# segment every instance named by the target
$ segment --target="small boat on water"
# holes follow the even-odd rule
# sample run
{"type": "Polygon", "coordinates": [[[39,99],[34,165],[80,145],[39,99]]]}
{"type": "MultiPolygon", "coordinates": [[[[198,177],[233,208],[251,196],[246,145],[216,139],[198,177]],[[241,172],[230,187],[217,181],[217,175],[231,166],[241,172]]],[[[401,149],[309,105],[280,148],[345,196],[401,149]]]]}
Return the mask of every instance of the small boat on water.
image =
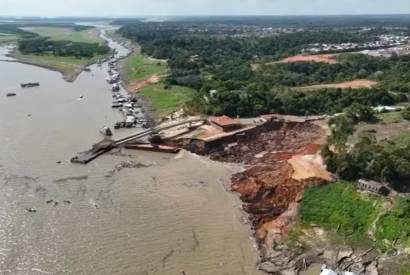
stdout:
{"type": "Polygon", "coordinates": [[[40,83],[38,82],[32,82],[28,83],[23,83],[19,85],[23,88],[27,88],[36,87],[40,86],[40,83]]]}
{"type": "Polygon", "coordinates": [[[166,153],[172,153],[174,154],[179,152],[180,150],[180,148],[174,146],[162,145],[153,144],[145,143],[128,143],[124,145],[126,149],[140,150],[147,151],[159,152],[166,153]]]}
{"type": "Polygon", "coordinates": [[[7,93],[6,95],[7,97],[11,97],[16,96],[16,93],[7,93]]]}
{"type": "Polygon", "coordinates": [[[89,67],[85,67],[83,70],[87,72],[90,72],[91,70],[89,67]]]}
{"type": "Polygon", "coordinates": [[[113,134],[110,128],[105,126],[100,129],[100,133],[101,133],[106,136],[112,136],[113,134]]]}
{"type": "Polygon", "coordinates": [[[114,102],[112,104],[112,108],[120,108],[124,105],[122,103],[114,102]]]}

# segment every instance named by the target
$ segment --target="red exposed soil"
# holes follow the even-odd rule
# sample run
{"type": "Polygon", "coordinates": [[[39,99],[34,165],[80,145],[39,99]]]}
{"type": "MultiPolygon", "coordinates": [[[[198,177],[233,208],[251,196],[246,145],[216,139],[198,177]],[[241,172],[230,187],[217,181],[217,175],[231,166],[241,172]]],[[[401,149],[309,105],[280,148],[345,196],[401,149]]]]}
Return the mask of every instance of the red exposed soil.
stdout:
{"type": "Polygon", "coordinates": [[[137,90],[142,88],[146,86],[147,85],[158,83],[160,81],[160,77],[156,75],[154,75],[144,79],[130,82],[128,85],[128,90],[137,90]]]}
{"type": "Polygon", "coordinates": [[[330,176],[324,178],[323,174],[327,175],[324,166],[316,178],[315,172],[309,171],[310,177],[302,180],[296,180],[292,177],[295,172],[293,167],[289,160],[296,156],[315,155],[319,150],[326,132],[323,128],[309,122],[300,123],[285,123],[281,129],[261,133],[246,140],[239,141],[237,146],[230,148],[229,152],[211,156],[215,159],[232,162],[244,162],[248,168],[243,172],[237,174],[232,177],[232,190],[240,194],[244,210],[250,214],[253,225],[256,231],[256,237],[262,243],[267,240],[269,234],[273,231],[277,234],[286,233],[291,222],[290,213],[298,212],[294,206],[290,211],[289,207],[300,199],[306,186],[314,184],[320,184],[328,180],[330,176]]]}
{"type": "Polygon", "coordinates": [[[275,63],[285,63],[304,62],[321,62],[326,63],[333,64],[337,63],[337,59],[335,55],[329,54],[323,54],[319,55],[298,55],[289,57],[275,63]]]}

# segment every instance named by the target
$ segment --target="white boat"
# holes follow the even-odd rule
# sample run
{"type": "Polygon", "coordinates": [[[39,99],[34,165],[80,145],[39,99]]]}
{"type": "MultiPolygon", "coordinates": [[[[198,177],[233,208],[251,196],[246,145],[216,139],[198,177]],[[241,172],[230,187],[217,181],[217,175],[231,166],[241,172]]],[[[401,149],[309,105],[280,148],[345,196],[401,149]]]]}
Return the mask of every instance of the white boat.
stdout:
{"type": "Polygon", "coordinates": [[[132,127],[136,120],[134,116],[128,116],[126,117],[125,126],[128,127],[132,127]]]}

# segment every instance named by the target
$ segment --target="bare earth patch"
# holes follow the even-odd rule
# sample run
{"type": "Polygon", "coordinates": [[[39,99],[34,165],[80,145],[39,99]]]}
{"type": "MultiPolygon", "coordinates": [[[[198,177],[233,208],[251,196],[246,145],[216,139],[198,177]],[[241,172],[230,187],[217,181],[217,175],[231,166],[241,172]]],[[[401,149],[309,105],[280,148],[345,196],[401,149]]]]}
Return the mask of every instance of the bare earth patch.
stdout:
{"type": "MultiPolygon", "coordinates": [[[[337,56],[338,55],[326,54],[323,54],[319,55],[297,55],[286,58],[279,61],[267,63],[267,65],[280,64],[288,63],[303,62],[319,62],[331,64],[335,64],[338,63],[337,56]]],[[[253,71],[257,70],[260,64],[251,64],[251,67],[253,71]]]]}
{"type": "Polygon", "coordinates": [[[334,64],[338,62],[337,60],[337,56],[336,55],[328,54],[323,54],[321,55],[295,55],[273,63],[271,64],[280,63],[285,63],[304,62],[321,62],[330,64],[334,64]]]}
{"type": "Polygon", "coordinates": [[[157,75],[153,75],[149,77],[141,80],[131,81],[128,85],[128,89],[131,90],[137,90],[142,88],[146,86],[147,85],[154,84],[159,82],[161,78],[157,75]]]}
{"type": "Polygon", "coordinates": [[[364,79],[356,79],[358,80],[346,81],[339,83],[322,84],[318,85],[304,86],[292,88],[293,90],[302,91],[312,91],[329,88],[335,88],[346,89],[350,88],[354,89],[365,88],[371,88],[377,85],[379,83],[378,82],[370,80],[364,79]]]}

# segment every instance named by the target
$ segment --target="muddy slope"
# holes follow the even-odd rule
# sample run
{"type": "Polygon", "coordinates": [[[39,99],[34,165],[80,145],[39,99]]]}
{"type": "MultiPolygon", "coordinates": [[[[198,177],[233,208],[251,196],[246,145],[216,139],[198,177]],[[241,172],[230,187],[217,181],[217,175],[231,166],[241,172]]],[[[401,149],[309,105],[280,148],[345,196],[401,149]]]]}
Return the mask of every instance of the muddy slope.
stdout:
{"type": "Polygon", "coordinates": [[[222,161],[244,163],[246,168],[243,172],[233,175],[232,180],[232,190],[239,193],[243,202],[243,209],[250,214],[251,221],[256,232],[256,237],[260,244],[272,241],[272,234],[281,234],[286,232],[291,222],[291,218],[277,219],[299,200],[306,186],[312,184],[319,184],[327,181],[321,177],[312,176],[301,180],[293,177],[295,171],[289,160],[296,156],[315,155],[319,150],[327,131],[311,122],[293,123],[283,123],[278,129],[267,129],[261,133],[239,139],[235,143],[225,144],[224,150],[215,151],[210,153],[211,159],[222,161]]]}

